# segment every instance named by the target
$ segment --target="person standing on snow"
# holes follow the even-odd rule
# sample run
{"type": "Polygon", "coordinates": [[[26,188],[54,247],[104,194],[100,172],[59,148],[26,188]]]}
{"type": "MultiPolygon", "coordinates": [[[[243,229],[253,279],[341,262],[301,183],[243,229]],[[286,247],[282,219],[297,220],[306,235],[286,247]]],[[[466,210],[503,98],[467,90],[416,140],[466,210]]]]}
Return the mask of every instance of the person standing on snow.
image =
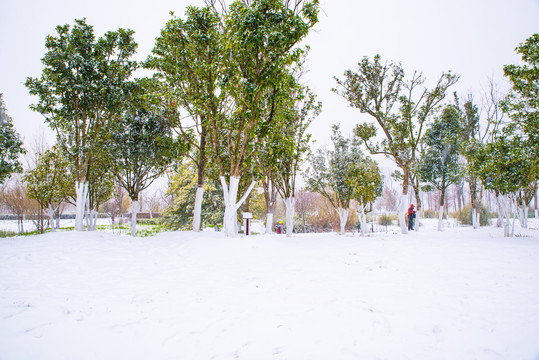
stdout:
{"type": "Polygon", "coordinates": [[[416,218],[416,213],[414,209],[414,205],[412,203],[410,207],[408,210],[408,230],[413,230],[414,222],[415,216],[416,218]]]}

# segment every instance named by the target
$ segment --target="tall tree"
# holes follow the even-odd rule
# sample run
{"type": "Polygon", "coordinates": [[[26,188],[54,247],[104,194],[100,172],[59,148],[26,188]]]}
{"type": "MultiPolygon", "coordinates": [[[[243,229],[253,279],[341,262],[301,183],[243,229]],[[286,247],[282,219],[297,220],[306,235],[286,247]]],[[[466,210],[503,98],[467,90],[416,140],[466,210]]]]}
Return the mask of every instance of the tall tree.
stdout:
{"type": "Polygon", "coordinates": [[[442,232],[443,226],[443,213],[446,190],[450,185],[456,183],[460,177],[460,147],[459,134],[461,133],[460,124],[460,113],[458,108],[453,105],[449,105],[444,108],[441,114],[426,132],[423,138],[424,146],[418,166],[417,172],[420,180],[440,191],[440,201],[438,230],[442,232]]]}
{"type": "Polygon", "coordinates": [[[251,170],[251,161],[262,139],[266,137],[273,117],[266,118],[262,117],[264,108],[263,96],[276,87],[288,67],[292,66],[300,60],[303,49],[293,47],[305,38],[312,26],[317,22],[318,0],[305,3],[301,8],[288,8],[282,0],[260,0],[252,2],[237,1],[232,4],[224,17],[224,41],[221,46],[224,51],[222,55],[226,61],[223,68],[224,74],[222,90],[228,94],[228,110],[225,116],[211,119],[208,130],[208,136],[213,157],[218,165],[225,201],[224,225],[226,236],[236,236],[236,215],[237,211],[255,185],[254,179],[241,199],[237,201],[240,177],[251,170]]]}
{"type": "Polygon", "coordinates": [[[512,92],[502,103],[503,110],[507,112],[509,116],[514,122],[513,126],[518,128],[522,139],[527,143],[529,150],[535,157],[539,157],[539,32],[530,37],[516,48],[516,52],[522,56],[523,65],[508,65],[504,66],[504,74],[510,81],[512,85],[512,92]]]}
{"type": "MultiPolygon", "coordinates": [[[[294,76],[290,75],[287,80],[282,82],[280,90],[273,92],[268,98],[268,116],[273,116],[274,120],[268,135],[265,140],[261,142],[257,155],[259,167],[276,189],[285,202],[287,236],[291,236],[294,228],[294,217],[296,177],[304,158],[309,155],[310,149],[309,145],[310,135],[306,131],[311,122],[321,112],[321,103],[316,101],[316,97],[308,87],[298,84],[294,76]]],[[[272,217],[268,215],[266,230],[270,226],[272,217]]]]}
{"type": "Polygon", "coordinates": [[[149,88],[144,84],[146,80],[142,79],[133,86],[133,91],[127,102],[127,108],[118,122],[118,131],[113,132],[111,136],[111,154],[115,159],[112,169],[118,183],[124,187],[132,201],[131,235],[136,237],[136,224],[137,214],[140,209],[140,193],[151,185],[154,180],[163,174],[167,167],[171,163],[177,152],[184,153],[182,137],[175,147],[171,130],[165,116],[159,108],[151,105],[147,99],[149,88]]]}
{"type": "Polygon", "coordinates": [[[202,201],[204,194],[205,173],[208,154],[207,141],[208,125],[211,120],[223,116],[224,110],[224,101],[228,95],[221,88],[223,77],[222,67],[225,60],[222,47],[223,35],[221,29],[220,17],[208,7],[203,8],[187,7],[185,20],[174,18],[168,22],[157,39],[152,54],[145,63],[145,67],[156,71],[155,78],[159,81],[163,101],[170,114],[168,119],[174,119],[172,125],[182,139],[189,144],[192,151],[187,154],[197,167],[198,185],[195,200],[192,227],[194,231],[200,231],[202,201]],[[184,111],[187,115],[180,116],[184,111]]]}
{"type": "Polygon", "coordinates": [[[23,147],[23,143],[13,124],[13,120],[8,113],[1,92],[0,94],[0,184],[3,184],[6,179],[14,172],[22,172],[22,165],[19,160],[19,156],[27,152],[23,147]]]}
{"type": "Polygon", "coordinates": [[[414,189],[419,210],[421,205],[417,178],[413,175],[414,164],[417,159],[421,138],[424,132],[427,121],[436,110],[439,104],[445,97],[447,89],[457,81],[458,77],[450,73],[443,73],[433,89],[421,88],[426,79],[417,70],[410,79],[406,80],[404,71],[399,64],[391,63],[382,64],[378,54],[371,62],[366,56],[359,64],[357,73],[350,70],[345,72],[343,80],[335,78],[339,88],[333,90],[347,100],[350,105],[369,115],[374,119],[375,123],[366,122],[357,125],[355,131],[372,154],[383,154],[394,161],[402,172],[403,181],[399,219],[402,233],[407,233],[405,222],[405,214],[407,207],[407,195],[410,184],[414,189]],[[378,128],[383,131],[383,140],[376,136],[378,128]]]}
{"type": "Polygon", "coordinates": [[[28,78],[25,83],[31,94],[38,96],[38,103],[30,107],[44,116],[46,122],[56,133],[58,142],[74,165],[74,172],[76,192],[76,215],[75,230],[84,230],[83,220],[84,208],[88,193],[88,174],[92,162],[106,147],[107,136],[111,127],[121,112],[126,90],[127,81],[136,67],[135,62],[130,60],[137,46],[132,37],[134,31],[122,29],[108,32],[96,39],[92,26],[87,24],[85,19],[77,19],[72,28],[68,25],[58,26],[56,36],[48,35],[45,44],[47,51],[43,59],[44,68],[40,78],[28,78]]]}

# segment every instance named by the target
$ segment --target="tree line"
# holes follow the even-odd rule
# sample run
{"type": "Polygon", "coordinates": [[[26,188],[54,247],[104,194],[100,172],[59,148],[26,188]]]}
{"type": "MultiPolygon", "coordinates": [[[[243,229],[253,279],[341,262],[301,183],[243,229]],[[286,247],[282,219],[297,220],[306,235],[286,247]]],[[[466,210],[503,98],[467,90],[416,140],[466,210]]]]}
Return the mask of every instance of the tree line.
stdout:
{"type": "MultiPolygon", "coordinates": [[[[27,79],[26,87],[39,100],[30,107],[43,115],[48,126],[56,133],[57,145],[39,155],[35,166],[24,174],[29,194],[52,219],[61,203],[72,200],[76,208],[75,230],[95,229],[98,208],[110,198],[115,182],[123,187],[133,202],[132,231],[135,235],[140,193],[169,168],[176,172],[170,187],[180,191],[187,186],[191,189],[168,209],[171,218],[184,216],[186,207],[192,210],[192,230],[199,231],[203,220],[213,224],[222,223],[227,236],[237,235],[238,210],[248,202],[254,187],[260,184],[264,197],[267,232],[271,232],[277,194],[285,201],[287,235],[293,234],[297,180],[301,165],[308,159],[309,169],[304,173],[308,190],[322,194],[338,212],[343,233],[351,202],[357,202],[364,230],[366,209],[382,194],[383,180],[377,163],[364,153],[383,154],[394,161],[399,170],[393,175],[403,183],[399,215],[402,232],[406,232],[404,217],[410,186],[416,195],[417,207],[421,208],[420,190],[441,190],[441,208],[448,185],[467,179],[475,211],[481,207],[480,194],[482,188],[496,192],[508,235],[511,206],[525,209],[537,191],[537,33],[517,48],[526,65],[508,65],[503,70],[514,86],[510,95],[492,103],[498,113],[488,114],[487,129],[480,128],[479,110],[472,98],[463,99],[455,94],[452,103],[445,100],[459,77],[449,72],[441,74],[434,88],[424,88],[425,78],[417,71],[407,78],[400,64],[382,61],[380,56],[361,60],[356,71],[346,71],[334,90],[353,107],[371,116],[372,121],[360,122],[348,138],[334,125],[332,138],[333,148],[311,153],[309,126],[323,106],[302,80],[309,47],[301,44],[318,20],[319,1],[238,0],[230,4],[208,0],[203,7],[189,7],[182,18],[173,14],[156,39],[152,53],[140,64],[132,60],[137,47],[132,30],[118,29],[97,37],[85,19],[77,19],[73,25],[57,26],[56,34],[47,36],[41,77],[27,79]],[[151,77],[135,78],[135,71],[142,68],[152,71],[151,77]],[[506,114],[511,121],[502,124],[500,113],[506,114]]],[[[11,140],[2,138],[2,151],[9,149],[1,162],[2,181],[12,172],[23,170],[15,158],[24,150],[13,128],[1,126],[15,135],[11,140]]],[[[5,114],[1,122],[11,122],[5,114]]]]}

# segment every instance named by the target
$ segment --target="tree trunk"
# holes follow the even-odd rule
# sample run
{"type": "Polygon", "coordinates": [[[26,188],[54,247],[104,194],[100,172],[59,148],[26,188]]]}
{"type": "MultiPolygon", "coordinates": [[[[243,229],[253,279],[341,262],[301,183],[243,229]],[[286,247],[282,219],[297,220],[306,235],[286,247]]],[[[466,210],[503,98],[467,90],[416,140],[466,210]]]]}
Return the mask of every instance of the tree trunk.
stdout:
{"type": "Polygon", "coordinates": [[[271,212],[268,211],[266,215],[266,234],[271,234],[273,233],[272,228],[273,230],[273,222],[274,216],[273,211],[271,212]]]}
{"type": "Polygon", "coordinates": [[[360,228],[361,234],[361,236],[365,236],[366,234],[367,223],[366,220],[365,208],[364,205],[360,205],[359,207],[358,216],[359,220],[361,225],[360,224],[361,230],[360,228]]]}
{"type": "Polygon", "coordinates": [[[286,199],[285,198],[286,218],[286,231],[287,237],[288,237],[292,236],[294,227],[294,215],[295,203],[295,199],[294,197],[290,197],[286,199]]]}
{"type": "Polygon", "coordinates": [[[337,210],[339,216],[340,222],[340,234],[343,235],[345,234],[345,227],[347,222],[349,211],[349,209],[339,208],[337,210]]]}
{"type": "Polygon", "coordinates": [[[401,196],[400,200],[398,216],[402,234],[407,234],[408,232],[405,219],[406,218],[406,214],[408,207],[408,197],[406,193],[402,193],[401,196]]]}
{"type": "Polygon", "coordinates": [[[244,195],[239,202],[236,202],[238,191],[240,176],[230,176],[230,186],[227,185],[225,177],[220,177],[223,190],[225,209],[223,223],[225,236],[230,237],[236,237],[237,233],[237,211],[246,199],[255,185],[255,181],[253,181],[244,195]]]}
{"type": "Polygon", "coordinates": [[[54,232],[56,231],[55,223],[54,219],[55,220],[54,216],[55,212],[50,204],[46,211],[47,215],[48,215],[50,220],[49,221],[51,227],[51,231],[54,232]]]}
{"type": "Polygon", "coordinates": [[[200,229],[201,219],[201,210],[204,192],[204,187],[199,187],[197,189],[195,203],[193,221],[193,231],[198,232],[202,229],[200,229]]]}
{"type": "Polygon", "coordinates": [[[88,182],[76,182],[75,186],[76,188],[76,204],[75,231],[84,231],[84,216],[88,193],[88,182]]]}
{"type": "Polygon", "coordinates": [[[140,203],[138,199],[132,201],[132,205],[131,224],[130,228],[131,230],[131,236],[135,237],[136,235],[137,215],[137,214],[139,211],[140,207],[140,203]]]}

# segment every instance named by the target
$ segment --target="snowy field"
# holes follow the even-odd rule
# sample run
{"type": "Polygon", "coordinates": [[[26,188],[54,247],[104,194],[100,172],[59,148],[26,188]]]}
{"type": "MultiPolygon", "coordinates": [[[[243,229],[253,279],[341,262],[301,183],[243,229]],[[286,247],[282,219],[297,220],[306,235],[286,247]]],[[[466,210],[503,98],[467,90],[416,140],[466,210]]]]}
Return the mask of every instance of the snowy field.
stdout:
{"type": "Polygon", "coordinates": [[[422,220],[425,224],[420,231],[408,234],[378,233],[369,236],[328,234],[255,236],[228,239],[213,231],[197,234],[190,232],[166,233],[153,237],[135,239],[103,232],[83,233],[71,232],[53,233],[37,236],[0,239],[0,360],[46,359],[179,359],[183,360],[238,359],[258,360],[269,359],[309,360],[350,359],[486,359],[539,360],[539,224],[534,222],[530,231],[517,228],[515,238],[503,238],[503,230],[491,227],[475,230],[468,227],[454,227],[441,233],[436,231],[436,221],[422,220]]]}

